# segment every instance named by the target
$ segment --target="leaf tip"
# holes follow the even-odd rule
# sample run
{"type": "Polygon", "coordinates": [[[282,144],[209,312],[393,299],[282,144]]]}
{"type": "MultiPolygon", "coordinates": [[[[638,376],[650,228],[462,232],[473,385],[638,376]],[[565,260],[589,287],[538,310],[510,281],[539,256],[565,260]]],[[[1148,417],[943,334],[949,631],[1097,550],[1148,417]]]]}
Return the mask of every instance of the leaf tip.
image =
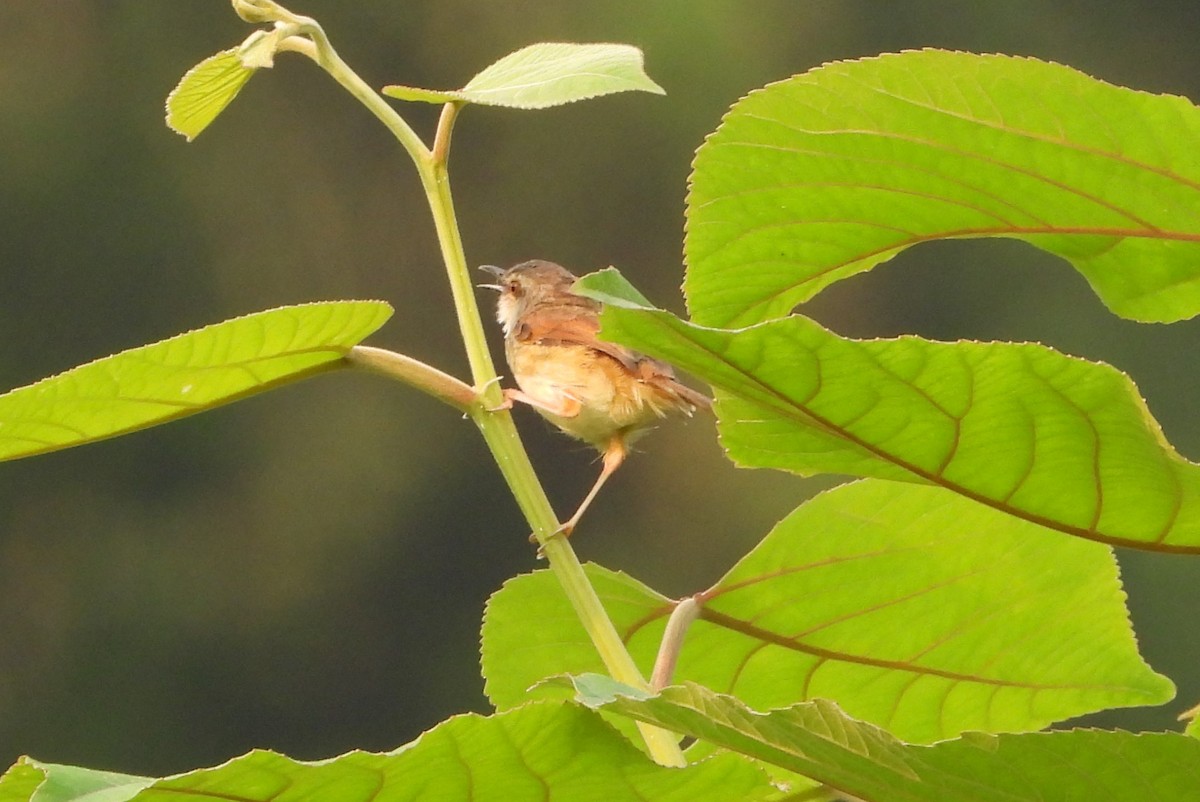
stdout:
{"type": "Polygon", "coordinates": [[[651,309],[655,306],[614,267],[610,266],[603,269],[586,275],[576,281],[572,288],[573,291],[607,305],[638,309],[651,309]]]}

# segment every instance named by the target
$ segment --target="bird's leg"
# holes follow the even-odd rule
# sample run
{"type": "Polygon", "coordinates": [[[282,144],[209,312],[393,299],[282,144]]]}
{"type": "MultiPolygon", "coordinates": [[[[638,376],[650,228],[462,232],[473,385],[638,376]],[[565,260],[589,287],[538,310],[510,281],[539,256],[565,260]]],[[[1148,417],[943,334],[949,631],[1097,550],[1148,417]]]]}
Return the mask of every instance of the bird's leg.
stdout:
{"type": "MultiPolygon", "coordinates": [[[[572,516],[550,535],[557,536],[569,537],[580,520],[607,480],[623,462],[628,452],[623,437],[619,435],[614,435],[603,455],[601,473],[592,487],[572,516]]],[[[530,543],[537,543],[536,535],[530,535],[530,543]]],[[[538,548],[538,558],[543,556],[542,549],[538,548]]]]}
{"type": "Polygon", "coordinates": [[[501,405],[490,411],[498,411],[512,408],[515,402],[521,402],[551,414],[566,418],[578,416],[583,404],[578,399],[571,395],[563,393],[552,402],[530,396],[521,390],[513,388],[507,388],[503,391],[504,399],[501,405]]]}
{"type": "Polygon", "coordinates": [[[602,487],[608,479],[623,462],[628,452],[624,440],[620,433],[613,436],[603,454],[602,469],[598,478],[573,515],[557,529],[557,534],[569,536],[602,487]]]}

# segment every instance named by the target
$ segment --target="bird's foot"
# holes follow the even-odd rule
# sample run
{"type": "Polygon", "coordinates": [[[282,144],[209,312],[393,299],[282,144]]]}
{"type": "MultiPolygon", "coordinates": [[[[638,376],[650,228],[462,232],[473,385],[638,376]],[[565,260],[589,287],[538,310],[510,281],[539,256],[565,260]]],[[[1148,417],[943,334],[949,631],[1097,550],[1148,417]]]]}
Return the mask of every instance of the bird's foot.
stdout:
{"type": "MultiPolygon", "coordinates": [[[[546,542],[557,537],[569,538],[575,527],[575,522],[569,521],[562,524],[547,536],[546,542]]],[[[545,559],[544,547],[544,543],[541,543],[535,534],[531,533],[529,537],[529,542],[538,546],[536,554],[537,559],[545,559]]]]}
{"type": "MultiPolygon", "coordinates": [[[[498,412],[512,409],[514,404],[514,400],[511,394],[513,391],[505,388],[502,392],[502,400],[500,404],[495,406],[485,406],[486,412],[498,412]]],[[[498,376],[490,380],[480,387],[475,388],[477,398],[482,402],[484,396],[492,385],[497,384],[501,381],[503,377],[498,376]]]]}

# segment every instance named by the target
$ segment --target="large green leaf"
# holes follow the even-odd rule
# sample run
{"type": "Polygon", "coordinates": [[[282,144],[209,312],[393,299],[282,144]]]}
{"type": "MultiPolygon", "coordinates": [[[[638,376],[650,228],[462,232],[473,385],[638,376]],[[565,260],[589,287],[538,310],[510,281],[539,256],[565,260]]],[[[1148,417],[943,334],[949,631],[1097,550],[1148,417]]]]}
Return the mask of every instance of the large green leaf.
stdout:
{"type": "Polygon", "coordinates": [[[539,109],[624,91],[644,91],[662,95],[665,91],[644,73],[642,51],[630,45],[610,44],[541,43],[528,46],[499,60],[475,76],[459,91],[441,91],[402,86],[384,86],[383,94],[399,99],[438,103],[463,102],[523,109],[539,109]]]}
{"type": "Polygon", "coordinates": [[[1026,58],[923,50],[829,65],[756,91],[735,105],[697,154],[688,205],[686,290],[693,319],[708,325],[741,326],[780,316],[832,283],[875,266],[914,244],[942,238],[997,236],[1018,238],[1071,261],[1116,314],[1145,321],[1175,321],[1200,313],[1200,115],[1200,110],[1181,97],[1151,95],[1106,84],[1069,68],[1026,58]]]}
{"type": "Polygon", "coordinates": [[[0,396],[0,461],[30,456],[99,440],[200,412],[270,388],[339,367],[349,349],[381,326],[393,312],[388,304],[376,300],[316,303],[279,308],[241,317],[107,357],[0,396]]]}
{"type": "MultiPolygon", "coordinates": [[[[1039,344],[933,342],[916,337],[863,341],[841,338],[806,317],[794,316],[739,330],[707,329],[618,297],[606,276],[601,289],[608,302],[601,335],[673,363],[716,387],[721,438],[731,457],[742,465],[786,469],[801,473],[834,472],[939,485],[1018,517],[1075,535],[1108,543],[1162,551],[1200,552],[1200,467],[1184,459],[1169,445],[1128,377],[1109,366],[1067,356],[1039,344]]],[[[586,276],[577,287],[589,288],[596,279],[586,276]]]]}
{"type": "Polygon", "coordinates": [[[574,680],[580,701],[600,709],[615,712],[703,739],[818,780],[866,802],[1182,802],[1200,801],[1200,741],[1175,733],[1137,734],[1088,730],[993,736],[975,734],[929,746],[906,745],[874,726],[852,719],[828,701],[809,702],[763,715],[733,697],[720,695],[695,684],[667,688],[659,696],[648,696],[598,675],[574,680]]]}
{"type": "MultiPolygon", "coordinates": [[[[904,740],[926,742],[957,735],[966,730],[1025,731],[1102,708],[1163,703],[1173,696],[1171,682],[1148,668],[1138,654],[1111,550],[1103,545],[1061,536],[938,488],[869,480],[830,490],[799,507],[714,586],[695,596],[702,610],[685,638],[676,676],[735,694],[752,706],[771,709],[814,698],[834,699],[853,716],[884,726],[904,740]]],[[[527,688],[546,675],[602,670],[587,638],[548,572],[513,579],[489,601],[483,631],[483,664],[488,696],[502,709],[528,700],[527,688]]],[[[644,670],[648,669],[673,603],[627,577],[592,568],[589,573],[613,621],[644,670]]]]}
{"type": "Polygon", "coordinates": [[[699,599],[704,607],[679,670],[689,679],[734,693],[751,705],[773,707],[812,697],[836,699],[850,714],[884,726],[905,740],[925,742],[953,736],[965,730],[1025,731],[1100,708],[1164,703],[1173,697],[1173,683],[1150,670],[1139,656],[1111,548],[1056,535],[938,488],[865,480],[817,496],[782,521],[767,538],[699,599]]]}
{"type": "Polygon", "coordinates": [[[656,800],[687,802],[738,802],[763,798],[771,789],[760,771],[740,756],[726,754],[683,769],[669,769],[654,764],[591,711],[562,703],[542,703],[488,718],[469,714],[452,718],[392,754],[354,752],[326,761],[300,762],[270,751],[256,751],[215,768],[199,770],[155,781],[23,760],[0,779],[0,802],[36,799],[40,802],[219,799],[270,802],[323,799],[370,802],[401,802],[405,800],[492,800],[510,802],[557,800],[608,802],[656,800]]]}

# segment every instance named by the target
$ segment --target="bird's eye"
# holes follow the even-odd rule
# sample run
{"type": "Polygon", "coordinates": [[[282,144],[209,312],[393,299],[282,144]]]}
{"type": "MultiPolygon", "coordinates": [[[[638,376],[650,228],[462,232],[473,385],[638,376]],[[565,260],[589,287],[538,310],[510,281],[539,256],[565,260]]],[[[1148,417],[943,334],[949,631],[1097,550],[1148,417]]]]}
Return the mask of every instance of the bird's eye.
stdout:
{"type": "Polygon", "coordinates": [[[523,296],[524,292],[524,288],[516,281],[511,281],[506,285],[505,290],[518,298],[523,296]]]}

